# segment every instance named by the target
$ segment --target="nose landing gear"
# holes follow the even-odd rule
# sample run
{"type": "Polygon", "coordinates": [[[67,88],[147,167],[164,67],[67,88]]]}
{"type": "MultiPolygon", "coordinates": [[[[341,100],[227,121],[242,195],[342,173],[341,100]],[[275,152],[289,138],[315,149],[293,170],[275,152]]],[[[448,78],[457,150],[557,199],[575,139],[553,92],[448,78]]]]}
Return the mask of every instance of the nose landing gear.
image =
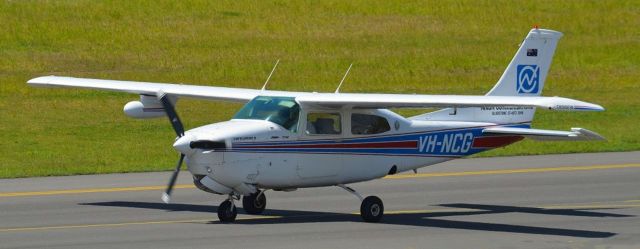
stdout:
{"type": "MultiPolygon", "coordinates": [[[[256,193],[248,195],[243,196],[242,201],[245,212],[249,214],[261,214],[265,210],[266,206],[266,197],[264,193],[265,190],[261,190],[256,193]]],[[[234,222],[237,216],[237,208],[234,202],[235,200],[239,200],[239,196],[234,195],[230,194],[228,198],[219,205],[217,212],[219,220],[224,223],[229,223],[234,222]]]]}
{"type": "Polygon", "coordinates": [[[226,223],[234,222],[237,216],[237,209],[234,203],[234,199],[236,199],[237,198],[233,195],[229,195],[228,199],[222,202],[219,206],[217,211],[218,217],[221,222],[226,223]]]}

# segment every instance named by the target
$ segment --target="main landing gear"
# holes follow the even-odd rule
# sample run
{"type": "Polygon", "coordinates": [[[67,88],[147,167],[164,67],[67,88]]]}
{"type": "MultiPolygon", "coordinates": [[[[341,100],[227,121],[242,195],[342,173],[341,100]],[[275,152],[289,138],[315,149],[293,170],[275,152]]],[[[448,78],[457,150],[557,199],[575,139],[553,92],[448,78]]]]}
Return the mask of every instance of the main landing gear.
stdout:
{"type": "Polygon", "coordinates": [[[242,200],[243,204],[243,209],[247,212],[245,213],[257,215],[255,214],[260,214],[265,210],[266,206],[266,197],[264,194],[264,190],[262,190],[250,195],[245,195],[242,200]]]}
{"type": "Polygon", "coordinates": [[[351,188],[342,184],[336,185],[349,192],[353,194],[361,200],[360,214],[362,218],[365,222],[378,222],[382,217],[384,213],[384,207],[381,199],[376,196],[370,196],[363,198],[358,192],[351,188]]]}
{"type": "MultiPolygon", "coordinates": [[[[242,198],[243,208],[246,213],[255,215],[260,214],[265,210],[266,206],[266,197],[263,190],[258,192],[250,195],[246,195],[242,198]]],[[[235,200],[239,200],[239,196],[231,194],[228,199],[222,202],[219,206],[217,211],[218,217],[221,222],[226,223],[234,222],[237,216],[237,208],[234,202],[235,200]]]]}

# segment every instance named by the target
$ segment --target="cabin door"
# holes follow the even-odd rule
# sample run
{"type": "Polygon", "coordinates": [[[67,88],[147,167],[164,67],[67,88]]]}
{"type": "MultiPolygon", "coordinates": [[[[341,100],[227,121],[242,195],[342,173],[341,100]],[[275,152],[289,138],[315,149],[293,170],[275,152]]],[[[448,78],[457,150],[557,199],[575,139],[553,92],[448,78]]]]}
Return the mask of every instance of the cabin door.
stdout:
{"type": "Polygon", "coordinates": [[[312,178],[337,176],[341,172],[343,165],[343,156],[340,152],[340,147],[336,145],[342,142],[344,132],[343,121],[344,118],[342,113],[338,111],[310,111],[301,116],[304,121],[301,126],[303,128],[298,151],[299,153],[297,172],[299,177],[304,178],[312,178]]]}

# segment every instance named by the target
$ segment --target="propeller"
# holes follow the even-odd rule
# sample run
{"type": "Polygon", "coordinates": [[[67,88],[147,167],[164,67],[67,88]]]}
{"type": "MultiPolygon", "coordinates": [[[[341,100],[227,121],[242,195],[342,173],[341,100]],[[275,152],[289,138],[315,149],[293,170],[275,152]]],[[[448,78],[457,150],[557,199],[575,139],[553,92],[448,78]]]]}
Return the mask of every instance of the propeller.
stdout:
{"type": "MultiPolygon", "coordinates": [[[[158,100],[160,101],[167,115],[178,138],[184,136],[184,127],[176,112],[174,107],[167,95],[163,92],[159,91],[157,95],[158,100]]],[[[168,184],[166,191],[163,193],[162,198],[163,202],[169,204],[171,195],[182,165],[185,155],[186,154],[181,153],[179,159],[168,184]]]]}

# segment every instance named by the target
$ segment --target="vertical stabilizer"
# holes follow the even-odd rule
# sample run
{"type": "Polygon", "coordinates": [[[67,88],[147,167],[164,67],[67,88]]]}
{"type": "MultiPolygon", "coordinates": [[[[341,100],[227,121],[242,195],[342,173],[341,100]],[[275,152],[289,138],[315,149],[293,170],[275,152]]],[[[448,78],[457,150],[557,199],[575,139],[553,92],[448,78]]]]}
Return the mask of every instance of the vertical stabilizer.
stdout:
{"type": "Polygon", "coordinates": [[[562,34],[556,31],[541,29],[532,29],[525,39],[514,57],[495,86],[485,95],[492,96],[539,96],[542,91],[546,77],[550,67],[557,43],[562,34]]]}
{"type": "MultiPolygon", "coordinates": [[[[547,74],[548,73],[558,40],[562,37],[562,33],[551,30],[533,28],[528,34],[504,72],[496,84],[486,95],[489,96],[540,96],[542,92],[547,74]]],[[[418,120],[438,120],[471,121],[499,123],[517,123],[530,122],[533,118],[535,112],[535,108],[516,107],[496,107],[492,108],[459,108],[456,110],[449,108],[412,117],[409,119],[418,120]]]]}

